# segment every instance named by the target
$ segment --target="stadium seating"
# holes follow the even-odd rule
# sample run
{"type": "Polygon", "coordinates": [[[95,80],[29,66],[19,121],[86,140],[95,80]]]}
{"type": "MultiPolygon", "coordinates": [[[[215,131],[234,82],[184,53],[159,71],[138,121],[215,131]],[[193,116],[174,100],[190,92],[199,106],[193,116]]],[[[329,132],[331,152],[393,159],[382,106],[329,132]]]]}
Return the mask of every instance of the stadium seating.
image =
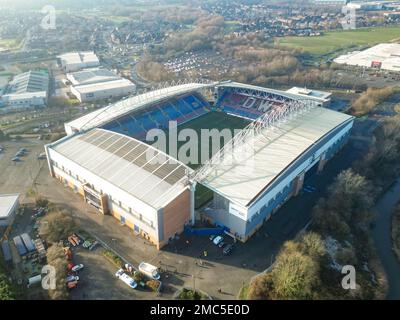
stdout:
{"type": "Polygon", "coordinates": [[[145,138],[147,132],[154,128],[164,129],[168,128],[169,121],[177,121],[178,125],[196,118],[208,112],[205,108],[210,106],[201,96],[195,93],[184,95],[185,96],[176,97],[150,107],[145,111],[139,111],[123,117],[103,126],[105,129],[129,135],[136,138],[141,139],[145,138]]]}
{"type": "Polygon", "coordinates": [[[280,108],[284,106],[284,102],[275,100],[273,98],[269,98],[268,100],[250,96],[244,95],[234,92],[227,91],[222,94],[217,103],[217,107],[221,109],[222,111],[242,117],[252,119],[256,119],[266,112],[271,111],[269,110],[280,108]]]}

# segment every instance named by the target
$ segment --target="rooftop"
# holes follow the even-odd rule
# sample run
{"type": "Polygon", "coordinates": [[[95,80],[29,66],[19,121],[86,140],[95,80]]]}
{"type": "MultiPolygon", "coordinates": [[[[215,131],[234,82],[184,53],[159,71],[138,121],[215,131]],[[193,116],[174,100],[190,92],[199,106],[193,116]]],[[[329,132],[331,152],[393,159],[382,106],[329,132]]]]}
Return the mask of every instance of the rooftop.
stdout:
{"type": "Polygon", "coordinates": [[[18,200],[19,196],[19,194],[3,194],[5,195],[0,195],[0,218],[6,218],[10,215],[11,211],[15,204],[18,200]]]}
{"type": "Polygon", "coordinates": [[[18,75],[14,77],[12,81],[10,81],[7,87],[6,94],[20,94],[32,92],[47,92],[49,84],[49,76],[46,72],[36,71],[29,71],[18,75]]]}
{"type": "Polygon", "coordinates": [[[247,158],[242,161],[232,161],[232,157],[224,157],[222,161],[215,165],[201,182],[213,190],[234,202],[243,206],[247,206],[284,171],[289,170],[290,166],[295,163],[296,159],[332,130],[338,126],[352,119],[351,116],[321,107],[314,107],[309,111],[299,114],[289,121],[280,122],[274,126],[265,129],[240,149],[235,149],[235,154],[244,154],[250,144],[254,148],[247,158]]]}
{"type": "Polygon", "coordinates": [[[122,78],[113,72],[105,69],[94,69],[92,70],[84,70],[72,73],[67,74],[68,79],[71,81],[73,85],[83,85],[102,82],[121,79],[122,78]]]}
{"type": "Polygon", "coordinates": [[[50,147],[55,151],[120,189],[146,203],[156,209],[162,207],[186,188],[187,174],[191,169],[173,158],[149,145],[128,136],[102,129],[94,129],[83,134],[79,134],[57,142],[50,147]]]}
{"type": "Polygon", "coordinates": [[[121,79],[116,80],[101,82],[99,82],[88,84],[74,86],[74,89],[81,93],[82,94],[95,92],[97,91],[108,90],[116,88],[135,86],[132,82],[127,79],[123,78],[119,78],[121,79]]]}
{"type": "Polygon", "coordinates": [[[322,100],[330,99],[328,98],[332,95],[330,92],[326,92],[317,90],[310,89],[297,87],[293,87],[289,89],[285,92],[296,94],[297,95],[306,96],[322,100]]]}
{"type": "Polygon", "coordinates": [[[396,43],[382,43],[362,51],[355,51],[339,56],[333,61],[340,64],[344,64],[358,66],[371,67],[373,62],[381,63],[381,69],[396,71],[400,71],[400,44],[396,43]]]}
{"type": "Polygon", "coordinates": [[[99,61],[98,57],[96,55],[93,51],[87,51],[83,52],[72,52],[63,54],[57,57],[62,60],[64,64],[77,64],[90,62],[94,62],[98,63],[99,61]]]}

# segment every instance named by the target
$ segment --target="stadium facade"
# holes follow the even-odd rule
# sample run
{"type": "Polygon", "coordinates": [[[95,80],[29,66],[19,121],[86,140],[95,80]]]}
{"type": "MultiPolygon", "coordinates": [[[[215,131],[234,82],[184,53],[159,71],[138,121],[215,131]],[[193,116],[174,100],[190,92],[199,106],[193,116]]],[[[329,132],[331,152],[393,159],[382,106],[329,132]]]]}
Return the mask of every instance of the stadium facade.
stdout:
{"type": "Polygon", "coordinates": [[[130,97],[65,124],[66,137],[46,146],[46,151],[51,175],[73,189],[102,213],[112,215],[160,248],[184,230],[185,226],[194,224],[196,219],[206,220],[225,229],[227,233],[242,241],[246,241],[282,204],[301,190],[308,171],[322,170],[325,164],[346,142],[353,124],[353,117],[325,108],[329,96],[323,93],[310,95],[229,82],[189,83],[166,87],[130,97]],[[207,161],[197,168],[192,168],[146,142],[146,134],[153,128],[167,129],[170,121],[190,127],[191,122],[212,112],[216,112],[250,120],[250,124],[238,133],[207,161]],[[200,184],[214,195],[205,205],[197,206],[195,193],[200,184]],[[231,161],[236,155],[241,155],[240,161],[231,161]]]}

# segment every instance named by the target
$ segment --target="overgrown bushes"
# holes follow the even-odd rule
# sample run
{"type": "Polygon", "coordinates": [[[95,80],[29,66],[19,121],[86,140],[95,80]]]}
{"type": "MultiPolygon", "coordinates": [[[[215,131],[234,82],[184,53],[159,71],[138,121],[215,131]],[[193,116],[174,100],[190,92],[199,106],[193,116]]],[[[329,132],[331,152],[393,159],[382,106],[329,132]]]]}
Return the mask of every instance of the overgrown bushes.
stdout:
{"type": "Polygon", "coordinates": [[[396,89],[395,87],[373,88],[370,87],[353,103],[350,110],[354,116],[361,116],[366,114],[375,108],[376,106],[394,93],[395,93],[396,89]]]}
{"type": "Polygon", "coordinates": [[[118,268],[119,268],[123,267],[124,263],[122,259],[111,251],[112,250],[106,250],[104,251],[103,252],[103,256],[112,263],[118,268]]]}

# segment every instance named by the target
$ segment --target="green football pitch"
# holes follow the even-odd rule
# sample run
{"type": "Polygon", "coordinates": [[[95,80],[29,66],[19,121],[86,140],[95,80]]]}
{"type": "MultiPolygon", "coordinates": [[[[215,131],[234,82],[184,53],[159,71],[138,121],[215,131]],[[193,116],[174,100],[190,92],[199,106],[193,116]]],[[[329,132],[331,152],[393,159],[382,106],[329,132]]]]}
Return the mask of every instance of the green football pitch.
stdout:
{"type": "MultiPolygon", "coordinates": [[[[211,130],[215,129],[220,132],[225,129],[230,129],[230,135],[233,137],[235,130],[239,130],[244,128],[251,122],[250,120],[238,117],[221,112],[213,111],[178,126],[177,131],[177,136],[183,129],[190,129],[195,130],[198,141],[196,148],[197,148],[197,161],[194,163],[187,163],[184,161],[187,165],[193,169],[199,168],[204,163],[201,160],[202,153],[207,153],[206,158],[212,157],[213,151],[220,149],[217,147],[222,147],[229,139],[226,140],[220,136],[219,143],[214,139],[207,139],[205,145],[202,145],[205,141],[201,138],[202,130],[211,130]],[[219,145],[214,146],[215,142],[219,145]]],[[[207,202],[212,198],[212,191],[199,183],[196,187],[195,200],[196,204],[196,208],[198,208],[207,202]]],[[[177,141],[177,144],[178,156],[179,152],[184,145],[188,143],[189,137],[184,141],[177,141]]],[[[166,129],[166,139],[169,140],[169,133],[166,129]]],[[[167,142],[167,153],[171,154],[167,142]]],[[[189,149],[187,153],[191,153],[189,149]]]]}
{"type": "MultiPolygon", "coordinates": [[[[182,161],[190,167],[194,169],[198,168],[203,163],[202,159],[209,159],[215,151],[221,148],[237,131],[242,129],[250,123],[250,120],[230,115],[222,112],[212,111],[192,120],[179,125],[177,129],[177,137],[182,138],[177,141],[176,142],[178,154],[178,160],[182,161]],[[191,129],[196,136],[196,141],[191,140],[190,146],[196,146],[197,157],[193,156],[194,162],[188,162],[183,159],[179,159],[179,155],[185,154],[188,158],[192,158],[190,152],[195,150],[191,148],[184,147],[189,145],[189,141],[193,137],[188,137],[181,131],[186,129],[191,129]],[[224,129],[228,129],[226,138],[222,137],[226,135],[220,134],[224,129]],[[217,138],[208,138],[208,132],[209,134],[217,138]],[[214,130],[215,136],[213,134],[210,130],[214,130]],[[188,152],[183,153],[183,149],[188,152]]],[[[167,143],[166,148],[166,152],[172,155],[172,150],[169,142],[170,136],[172,133],[165,129],[167,143]]],[[[170,137],[176,140],[176,137],[170,137]]]]}

